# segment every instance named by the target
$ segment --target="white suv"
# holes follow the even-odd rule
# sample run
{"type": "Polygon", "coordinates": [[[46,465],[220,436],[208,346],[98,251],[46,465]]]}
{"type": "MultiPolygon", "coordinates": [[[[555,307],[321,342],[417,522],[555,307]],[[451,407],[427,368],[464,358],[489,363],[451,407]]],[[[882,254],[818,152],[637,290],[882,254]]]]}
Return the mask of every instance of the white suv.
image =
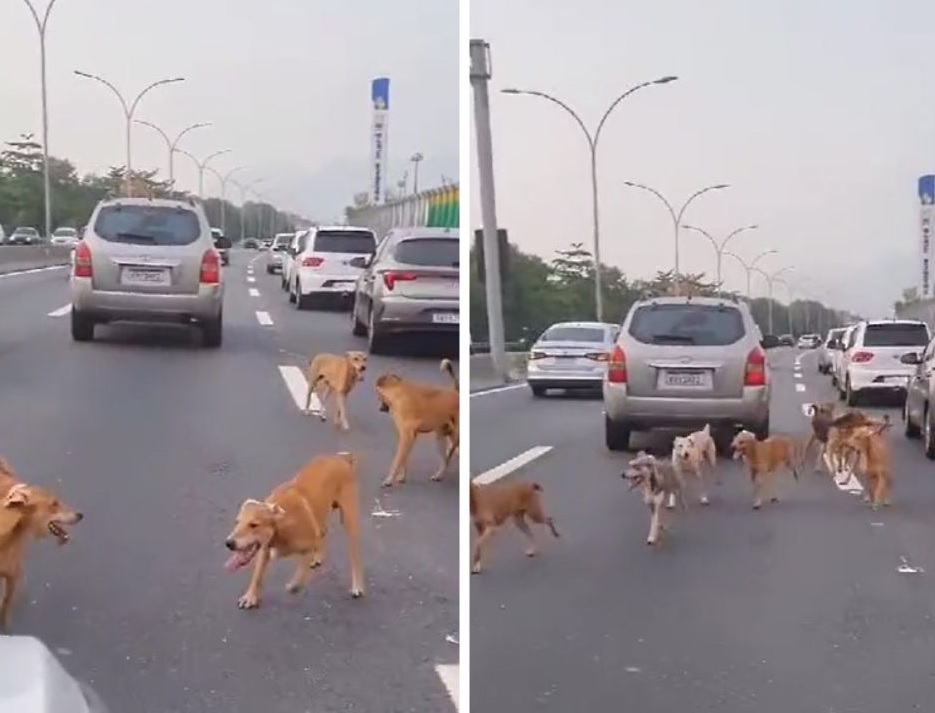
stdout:
{"type": "Polygon", "coordinates": [[[846,332],[837,386],[841,395],[849,406],[854,406],[862,395],[872,393],[905,393],[909,379],[916,367],[902,363],[901,357],[908,352],[923,350],[931,338],[927,324],[917,320],[873,320],[858,323],[846,332]]]}
{"type": "Polygon", "coordinates": [[[338,297],[350,303],[359,278],[365,269],[359,265],[361,257],[368,258],[375,253],[377,244],[375,233],[370,229],[351,226],[317,226],[309,230],[298,243],[295,252],[291,255],[287,288],[290,302],[294,303],[299,310],[306,309],[316,297],[338,297]]]}

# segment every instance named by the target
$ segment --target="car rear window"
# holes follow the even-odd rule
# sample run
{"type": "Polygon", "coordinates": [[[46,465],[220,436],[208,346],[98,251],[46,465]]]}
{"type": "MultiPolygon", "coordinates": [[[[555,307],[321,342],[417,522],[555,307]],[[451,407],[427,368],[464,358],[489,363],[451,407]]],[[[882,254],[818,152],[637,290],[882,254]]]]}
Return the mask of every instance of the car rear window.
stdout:
{"type": "Polygon", "coordinates": [[[927,345],[929,338],[927,329],[924,324],[912,323],[901,323],[896,322],[887,324],[870,324],[866,327],[863,340],[863,347],[923,347],[927,345]]]}
{"type": "Polygon", "coordinates": [[[658,304],[638,306],[630,322],[629,334],[638,341],[645,344],[697,346],[722,346],[734,344],[745,336],[744,322],[740,310],[735,307],[693,304],[658,304]]]}
{"type": "Polygon", "coordinates": [[[375,252],[376,244],[375,235],[369,231],[318,231],[316,235],[313,251],[320,253],[342,253],[360,255],[368,255],[375,252]]]}
{"type": "Polygon", "coordinates": [[[597,327],[575,326],[553,326],[546,330],[539,339],[543,341],[594,342],[600,343],[604,342],[607,334],[605,330],[597,327]]]}
{"type": "Polygon", "coordinates": [[[183,246],[192,244],[200,237],[201,229],[197,213],[183,208],[160,206],[106,206],[99,211],[94,227],[94,233],[102,239],[111,242],[141,245],[170,246],[183,246]]]}
{"type": "Polygon", "coordinates": [[[401,241],[394,249],[394,257],[397,262],[413,265],[443,267],[459,267],[459,241],[451,238],[412,238],[401,241]]]}

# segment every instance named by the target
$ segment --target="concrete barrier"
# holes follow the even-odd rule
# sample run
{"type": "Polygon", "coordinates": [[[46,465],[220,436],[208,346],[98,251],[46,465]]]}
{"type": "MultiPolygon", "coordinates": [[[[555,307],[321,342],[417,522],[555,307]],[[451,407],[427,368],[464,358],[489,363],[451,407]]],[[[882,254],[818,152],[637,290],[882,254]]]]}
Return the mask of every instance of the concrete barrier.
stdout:
{"type": "MultiPolygon", "coordinates": [[[[488,353],[470,356],[470,391],[476,391],[495,387],[504,383],[502,378],[495,372],[492,359],[488,353]]],[[[508,352],[507,357],[509,365],[509,381],[519,381],[525,378],[527,352],[508,352]]]]}
{"type": "Polygon", "coordinates": [[[0,274],[60,265],[66,265],[70,263],[71,246],[57,245],[24,246],[16,245],[1,245],[0,250],[0,274]]]}

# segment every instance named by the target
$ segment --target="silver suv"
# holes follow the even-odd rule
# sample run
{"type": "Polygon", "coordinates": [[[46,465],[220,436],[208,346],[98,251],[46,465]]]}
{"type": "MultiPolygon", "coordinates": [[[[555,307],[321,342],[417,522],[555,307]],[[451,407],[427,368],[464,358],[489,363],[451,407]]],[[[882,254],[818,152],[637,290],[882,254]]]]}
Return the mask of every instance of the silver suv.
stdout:
{"type": "Polygon", "coordinates": [[[625,319],[611,353],[603,384],[606,446],[612,451],[628,450],[631,432],[658,429],[695,429],[709,423],[723,445],[738,427],[750,430],[762,438],[769,434],[770,372],[758,329],[746,304],[726,298],[692,297],[662,297],[636,302],[625,319]]]}
{"type": "Polygon", "coordinates": [[[222,344],[223,275],[220,256],[214,244],[210,227],[201,204],[194,201],[136,198],[118,198],[101,201],[94,210],[82,240],[76,245],[70,284],[72,299],[71,326],[74,341],[93,340],[95,324],[122,321],[197,324],[201,328],[205,346],[216,348],[222,344]]]}

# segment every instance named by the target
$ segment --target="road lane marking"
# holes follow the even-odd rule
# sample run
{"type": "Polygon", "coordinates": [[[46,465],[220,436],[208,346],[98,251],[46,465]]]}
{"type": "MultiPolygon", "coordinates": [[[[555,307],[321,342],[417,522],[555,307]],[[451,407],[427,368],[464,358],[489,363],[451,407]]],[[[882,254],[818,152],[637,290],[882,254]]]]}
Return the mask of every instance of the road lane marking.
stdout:
{"type": "Polygon", "coordinates": [[[255,283],[256,279],[254,276],[247,276],[246,281],[249,283],[255,283]]]}
{"type": "Polygon", "coordinates": [[[259,297],[260,293],[258,289],[256,288],[249,288],[248,292],[251,297],[259,297]]]}
{"type": "Polygon", "coordinates": [[[923,569],[919,567],[915,567],[911,565],[906,557],[902,556],[900,557],[901,565],[897,568],[897,572],[903,574],[918,574],[925,573],[923,569]]]}
{"type": "Polygon", "coordinates": [[[436,665],[435,669],[450,697],[455,707],[456,711],[460,711],[459,704],[459,665],[436,665]]]}
{"type": "Polygon", "coordinates": [[[273,326],[273,321],[270,315],[267,311],[255,311],[256,317],[260,325],[267,326],[273,326]]]}
{"type": "MultiPolygon", "coordinates": [[[[297,408],[304,413],[308,384],[304,373],[302,369],[293,365],[280,365],[278,369],[297,408]]],[[[317,395],[313,392],[311,398],[310,405],[310,409],[312,413],[320,414],[322,409],[322,405],[317,395]]]]}
{"type": "Polygon", "coordinates": [[[513,384],[504,386],[481,390],[470,393],[470,398],[491,395],[526,387],[526,384],[513,384]]]}
{"type": "Polygon", "coordinates": [[[503,463],[473,478],[471,482],[481,485],[492,483],[511,474],[520,468],[543,456],[552,450],[553,446],[535,446],[503,463]]]}
{"type": "Polygon", "coordinates": [[[4,278],[40,273],[48,271],[65,269],[71,267],[67,265],[56,265],[44,267],[21,270],[3,273],[0,273],[0,279],[4,278]]]}
{"type": "Polygon", "coordinates": [[[797,371],[795,372],[794,373],[794,378],[800,379],[804,377],[803,376],[801,372],[797,371]]]}
{"type": "Polygon", "coordinates": [[[806,388],[805,384],[799,383],[795,383],[795,388],[797,392],[805,392],[806,388]]]}
{"type": "Polygon", "coordinates": [[[50,311],[47,316],[52,317],[61,317],[66,315],[70,313],[72,305],[69,303],[57,309],[50,311]]]}

